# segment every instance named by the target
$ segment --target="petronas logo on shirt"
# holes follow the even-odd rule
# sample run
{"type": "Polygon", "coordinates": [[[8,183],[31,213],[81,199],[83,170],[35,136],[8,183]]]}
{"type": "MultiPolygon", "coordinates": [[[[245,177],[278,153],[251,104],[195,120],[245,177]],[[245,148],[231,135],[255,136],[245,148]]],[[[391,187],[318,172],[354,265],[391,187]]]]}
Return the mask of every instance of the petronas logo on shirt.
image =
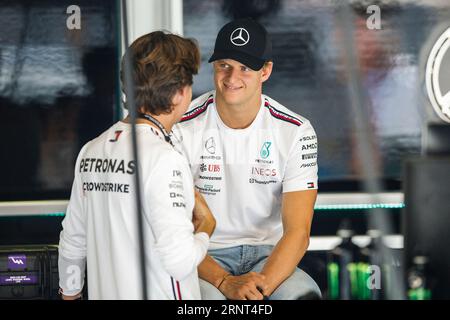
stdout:
{"type": "Polygon", "coordinates": [[[272,143],[270,142],[264,142],[261,149],[260,154],[260,155],[263,159],[267,159],[265,158],[269,157],[270,153],[269,149],[272,143]]]}

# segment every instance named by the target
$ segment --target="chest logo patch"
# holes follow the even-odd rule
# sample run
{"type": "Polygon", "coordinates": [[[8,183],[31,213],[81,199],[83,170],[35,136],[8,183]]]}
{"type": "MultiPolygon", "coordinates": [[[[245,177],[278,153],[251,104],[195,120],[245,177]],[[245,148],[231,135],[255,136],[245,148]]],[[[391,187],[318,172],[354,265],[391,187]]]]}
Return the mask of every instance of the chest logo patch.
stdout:
{"type": "Polygon", "coordinates": [[[215,154],[216,148],[216,146],[215,141],[213,137],[210,137],[210,138],[206,140],[205,145],[205,149],[211,154],[215,154]]]}
{"type": "Polygon", "coordinates": [[[261,158],[264,159],[268,158],[270,154],[270,150],[269,149],[272,143],[270,142],[264,142],[261,148],[260,153],[261,158]]]}

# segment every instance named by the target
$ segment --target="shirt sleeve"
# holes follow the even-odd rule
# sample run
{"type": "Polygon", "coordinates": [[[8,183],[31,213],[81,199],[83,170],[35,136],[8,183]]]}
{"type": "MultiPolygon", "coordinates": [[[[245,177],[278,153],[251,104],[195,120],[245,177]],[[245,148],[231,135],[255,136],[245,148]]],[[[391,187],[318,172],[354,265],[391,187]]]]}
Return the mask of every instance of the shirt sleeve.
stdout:
{"type": "Polygon", "coordinates": [[[193,184],[188,184],[184,181],[192,181],[191,173],[187,170],[187,165],[183,165],[181,155],[172,152],[160,157],[158,162],[145,186],[145,193],[148,197],[148,205],[149,219],[155,242],[155,248],[166,271],[177,280],[182,280],[193,272],[204,258],[209,244],[209,236],[205,233],[194,234],[194,227],[191,220],[192,214],[192,204],[194,203],[193,184]]]}
{"type": "Polygon", "coordinates": [[[317,165],[318,145],[315,131],[309,121],[301,125],[294,145],[290,152],[289,159],[288,157],[283,183],[283,192],[287,192],[318,189],[318,169],[317,165]]]}
{"type": "Polygon", "coordinates": [[[83,147],[78,157],[75,168],[74,181],[72,187],[70,199],[66,212],[65,217],[62,223],[63,229],[60,234],[58,266],[59,272],[59,284],[63,294],[70,296],[78,294],[83,289],[86,263],[86,238],[85,213],[83,209],[83,197],[82,184],[78,169],[80,160],[84,150],[83,147]]]}

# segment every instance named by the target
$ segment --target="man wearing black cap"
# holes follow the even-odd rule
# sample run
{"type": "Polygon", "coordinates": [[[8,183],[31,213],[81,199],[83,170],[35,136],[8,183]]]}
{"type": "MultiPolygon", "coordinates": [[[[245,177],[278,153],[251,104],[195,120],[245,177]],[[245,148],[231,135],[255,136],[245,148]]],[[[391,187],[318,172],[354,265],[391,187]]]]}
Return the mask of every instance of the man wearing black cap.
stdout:
{"type": "Polygon", "coordinates": [[[297,267],[308,246],[314,205],[317,194],[317,142],[314,130],[308,120],[296,114],[262,93],[262,85],[270,76],[273,68],[271,38],[263,26],[251,19],[241,19],[226,24],[218,33],[213,54],[209,61],[214,64],[214,81],[216,90],[207,93],[196,99],[175,129],[181,144],[181,148],[189,160],[196,188],[203,194],[217,221],[216,231],[210,240],[209,254],[199,266],[203,299],[290,299],[300,299],[306,296],[320,297],[320,290],[315,282],[304,272],[297,267]]]}

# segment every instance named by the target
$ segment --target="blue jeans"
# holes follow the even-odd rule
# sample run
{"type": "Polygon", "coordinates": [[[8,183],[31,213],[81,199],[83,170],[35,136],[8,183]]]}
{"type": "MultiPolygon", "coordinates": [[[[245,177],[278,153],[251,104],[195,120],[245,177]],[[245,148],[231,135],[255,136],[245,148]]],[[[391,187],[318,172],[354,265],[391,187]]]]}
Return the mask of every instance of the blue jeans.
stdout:
{"type": "MultiPolygon", "coordinates": [[[[252,246],[248,245],[242,245],[234,247],[222,249],[209,250],[208,253],[217,263],[227,271],[234,275],[240,275],[252,272],[260,272],[263,268],[267,260],[273,249],[273,246],[269,245],[252,246]]],[[[293,274],[282,283],[272,294],[268,300],[295,300],[303,297],[307,294],[314,293],[321,297],[321,292],[318,286],[310,276],[297,267],[293,274]]],[[[207,281],[200,279],[200,286],[202,299],[207,300],[225,300],[226,298],[217,288],[207,281]]]]}

